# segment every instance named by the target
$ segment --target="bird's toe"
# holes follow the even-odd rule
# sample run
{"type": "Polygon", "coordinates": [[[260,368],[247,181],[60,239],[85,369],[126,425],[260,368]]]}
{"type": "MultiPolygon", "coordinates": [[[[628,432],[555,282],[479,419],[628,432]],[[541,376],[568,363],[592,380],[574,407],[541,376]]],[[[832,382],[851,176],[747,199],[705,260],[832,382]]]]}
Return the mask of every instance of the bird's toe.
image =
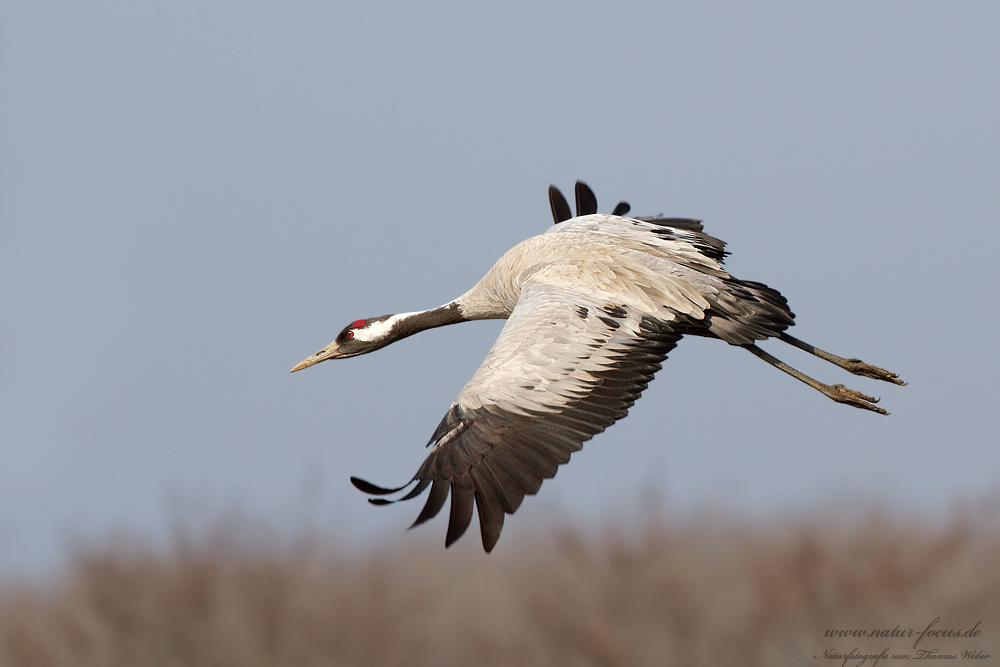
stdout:
{"type": "Polygon", "coordinates": [[[853,374],[879,380],[890,382],[899,385],[903,385],[907,384],[899,378],[897,374],[867,363],[855,358],[847,360],[845,369],[853,374]]]}
{"type": "Polygon", "coordinates": [[[887,411],[875,405],[881,399],[866,395],[856,390],[846,388],[843,384],[828,386],[829,391],[824,393],[837,402],[887,415],[887,411]]]}

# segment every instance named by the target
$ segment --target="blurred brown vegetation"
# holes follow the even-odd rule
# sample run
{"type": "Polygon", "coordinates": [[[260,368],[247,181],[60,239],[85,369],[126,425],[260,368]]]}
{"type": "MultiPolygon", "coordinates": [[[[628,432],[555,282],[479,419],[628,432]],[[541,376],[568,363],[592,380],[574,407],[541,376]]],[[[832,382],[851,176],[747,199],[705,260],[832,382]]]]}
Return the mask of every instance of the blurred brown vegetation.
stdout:
{"type": "Polygon", "coordinates": [[[486,556],[471,533],[452,549],[424,543],[348,556],[318,541],[300,540],[294,544],[249,539],[238,530],[219,530],[205,538],[178,537],[170,551],[112,545],[78,554],[64,574],[46,582],[4,586],[0,595],[0,664],[4,667],[60,666],[143,667],[147,666],[492,665],[776,665],[843,664],[841,660],[815,660],[827,650],[913,654],[913,639],[830,639],[823,634],[830,629],[921,629],[938,616],[938,628],[969,628],[979,622],[980,636],[974,639],[924,639],[920,647],[954,653],[973,648],[991,656],[977,664],[1000,664],[1000,533],[994,521],[969,513],[936,523],[876,515],[848,522],[822,517],[748,524],[716,517],[676,521],[661,517],[593,534],[571,529],[543,532],[486,556]]]}

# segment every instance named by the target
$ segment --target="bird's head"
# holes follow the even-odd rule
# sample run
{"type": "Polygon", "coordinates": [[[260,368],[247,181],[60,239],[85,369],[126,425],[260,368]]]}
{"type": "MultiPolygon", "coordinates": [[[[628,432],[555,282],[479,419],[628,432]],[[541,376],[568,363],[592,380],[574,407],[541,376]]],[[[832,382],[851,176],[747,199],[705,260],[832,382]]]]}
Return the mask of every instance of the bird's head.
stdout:
{"type": "Polygon", "coordinates": [[[298,371],[326,360],[352,357],[368,353],[381,348],[397,339],[393,334],[394,315],[388,315],[369,319],[356,320],[343,329],[334,341],[316,353],[305,359],[293,368],[292,372],[298,371]]]}

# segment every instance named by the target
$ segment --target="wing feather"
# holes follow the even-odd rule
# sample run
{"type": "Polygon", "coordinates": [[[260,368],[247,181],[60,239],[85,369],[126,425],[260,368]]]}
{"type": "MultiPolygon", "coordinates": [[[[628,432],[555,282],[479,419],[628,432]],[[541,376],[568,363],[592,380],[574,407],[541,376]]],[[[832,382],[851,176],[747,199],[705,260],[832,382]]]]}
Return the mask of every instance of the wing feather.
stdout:
{"type": "Polygon", "coordinates": [[[434,479],[428,498],[421,512],[415,521],[410,527],[412,528],[425,522],[439,513],[448,497],[451,484],[450,481],[443,479],[434,479]]]}
{"type": "Polygon", "coordinates": [[[596,197],[592,190],[583,181],[577,181],[575,185],[575,191],[577,216],[596,214],[598,210],[598,205],[596,197]]]}
{"type": "Polygon", "coordinates": [[[482,543],[486,552],[491,551],[498,539],[503,526],[505,512],[501,504],[497,490],[494,486],[495,480],[487,471],[488,466],[484,465],[473,468],[470,473],[475,489],[475,502],[479,517],[482,543]]]}
{"type": "Polygon", "coordinates": [[[550,202],[550,206],[553,217],[556,224],[566,221],[573,217],[569,205],[567,201],[560,191],[554,185],[550,185],[548,192],[550,202]]]}
{"type": "Polygon", "coordinates": [[[467,476],[452,481],[452,497],[449,521],[446,537],[446,547],[455,542],[465,531],[471,522],[475,493],[471,479],[467,476]]]}

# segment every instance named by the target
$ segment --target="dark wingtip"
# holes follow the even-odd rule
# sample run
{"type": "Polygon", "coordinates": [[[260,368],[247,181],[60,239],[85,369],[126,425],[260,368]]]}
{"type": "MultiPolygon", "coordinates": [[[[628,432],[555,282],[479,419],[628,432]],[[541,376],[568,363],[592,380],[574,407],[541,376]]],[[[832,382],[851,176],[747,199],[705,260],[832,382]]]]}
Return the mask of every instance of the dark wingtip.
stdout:
{"type": "Polygon", "coordinates": [[[443,506],[449,494],[450,486],[449,482],[441,480],[435,480],[433,484],[427,500],[422,510],[414,522],[410,527],[411,529],[425,522],[439,513],[443,506]]]}
{"type": "Polygon", "coordinates": [[[470,524],[474,507],[474,490],[472,486],[459,486],[452,482],[452,500],[446,539],[446,548],[451,546],[458,538],[462,536],[470,524]]]}
{"type": "Polygon", "coordinates": [[[575,189],[577,216],[589,215],[597,213],[598,207],[596,196],[586,183],[578,180],[575,185],[575,189]]]}
{"type": "Polygon", "coordinates": [[[431,483],[431,479],[424,479],[419,481],[417,485],[409,492],[398,500],[403,501],[412,499],[420,495],[431,483]]]}
{"type": "MultiPolygon", "coordinates": [[[[489,512],[480,509],[479,514],[481,533],[481,540],[485,552],[490,553],[497,543],[503,528],[504,520],[504,512],[501,510],[496,510],[489,512]]],[[[478,500],[477,501],[477,507],[480,507],[478,500]]]]}
{"type": "Polygon", "coordinates": [[[568,202],[559,190],[554,185],[550,185],[548,192],[551,210],[555,224],[558,224],[573,217],[568,202]]]}
{"type": "Polygon", "coordinates": [[[378,506],[382,506],[392,504],[396,501],[387,500],[380,498],[369,498],[368,501],[372,504],[378,506]]]}
{"type": "Polygon", "coordinates": [[[393,489],[384,488],[373,484],[365,480],[352,476],[350,480],[354,486],[363,492],[372,495],[388,495],[402,490],[412,482],[412,480],[403,486],[393,489]]]}
{"type": "Polygon", "coordinates": [[[625,201],[622,201],[617,204],[612,213],[612,215],[620,216],[624,216],[630,211],[630,207],[629,203],[625,201]]]}

